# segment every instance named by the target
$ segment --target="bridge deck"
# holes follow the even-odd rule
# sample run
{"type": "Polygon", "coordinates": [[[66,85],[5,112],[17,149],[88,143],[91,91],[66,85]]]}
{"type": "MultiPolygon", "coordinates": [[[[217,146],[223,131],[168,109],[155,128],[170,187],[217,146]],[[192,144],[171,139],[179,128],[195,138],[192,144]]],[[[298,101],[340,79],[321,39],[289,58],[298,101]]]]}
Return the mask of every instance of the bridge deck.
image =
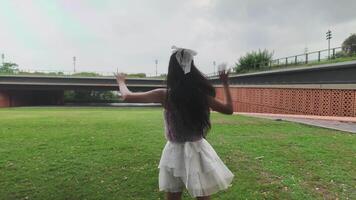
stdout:
{"type": "MultiPolygon", "coordinates": [[[[328,64],[310,67],[301,67],[289,69],[275,70],[264,72],[260,72],[238,75],[232,75],[230,78],[231,85],[249,85],[260,86],[262,87],[268,85],[299,85],[301,88],[304,85],[322,85],[331,84],[335,85],[342,84],[356,84],[356,61],[349,61],[340,63],[328,64]]],[[[14,89],[37,90],[45,89],[46,90],[50,90],[54,89],[59,90],[85,89],[86,90],[117,90],[118,88],[114,77],[81,77],[61,76],[57,77],[53,76],[38,76],[2,75],[0,78],[0,90],[14,89]]],[[[126,80],[128,87],[134,90],[146,90],[165,87],[165,79],[139,78],[129,78],[126,80]]],[[[214,85],[220,85],[220,80],[216,77],[210,79],[214,85]]]]}
{"type": "MultiPolygon", "coordinates": [[[[60,77],[38,76],[17,76],[8,75],[6,76],[0,76],[0,89],[6,89],[14,90],[12,89],[31,90],[71,90],[83,89],[88,90],[118,90],[118,86],[114,77],[72,77],[64,76],[60,77]]],[[[135,78],[128,78],[126,81],[129,88],[136,90],[147,90],[155,88],[160,88],[165,87],[165,80],[161,79],[135,78]]]]}

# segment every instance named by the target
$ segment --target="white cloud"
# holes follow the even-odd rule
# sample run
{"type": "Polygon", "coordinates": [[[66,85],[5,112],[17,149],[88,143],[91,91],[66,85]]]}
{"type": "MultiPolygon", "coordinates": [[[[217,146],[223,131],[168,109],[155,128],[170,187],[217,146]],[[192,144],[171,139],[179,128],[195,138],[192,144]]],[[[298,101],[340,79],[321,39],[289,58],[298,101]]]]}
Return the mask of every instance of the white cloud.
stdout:
{"type": "Polygon", "coordinates": [[[0,1],[0,23],[3,28],[0,34],[0,53],[4,52],[9,60],[16,62],[23,68],[62,70],[72,70],[72,56],[77,56],[79,70],[102,71],[112,71],[119,67],[121,71],[154,73],[154,59],[159,59],[159,72],[164,73],[167,68],[171,45],[183,46],[197,50],[196,64],[205,72],[212,72],[212,61],[233,63],[246,52],[260,48],[275,50],[275,57],[297,54],[303,51],[306,45],[311,50],[326,48],[325,33],[327,29],[332,29],[334,34],[332,44],[337,47],[350,33],[355,32],[356,16],[353,11],[356,6],[356,2],[351,0],[335,1],[308,0],[295,1],[287,0],[260,1],[252,0],[248,1],[226,0],[184,0],[178,1],[168,0],[84,1],[71,1],[67,0],[57,1],[5,1],[0,1]]]}

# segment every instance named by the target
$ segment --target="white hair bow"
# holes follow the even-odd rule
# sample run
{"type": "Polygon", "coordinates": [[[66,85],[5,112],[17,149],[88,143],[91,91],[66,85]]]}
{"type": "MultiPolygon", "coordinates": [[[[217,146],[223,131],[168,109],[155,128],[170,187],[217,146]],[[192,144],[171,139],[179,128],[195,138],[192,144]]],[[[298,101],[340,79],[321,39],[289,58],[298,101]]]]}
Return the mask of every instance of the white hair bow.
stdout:
{"type": "Polygon", "coordinates": [[[191,64],[193,60],[193,56],[196,56],[197,54],[197,52],[193,50],[189,49],[181,48],[175,47],[177,46],[173,46],[172,45],[173,53],[176,53],[176,56],[175,56],[177,60],[185,74],[189,73],[191,70],[191,64]]]}

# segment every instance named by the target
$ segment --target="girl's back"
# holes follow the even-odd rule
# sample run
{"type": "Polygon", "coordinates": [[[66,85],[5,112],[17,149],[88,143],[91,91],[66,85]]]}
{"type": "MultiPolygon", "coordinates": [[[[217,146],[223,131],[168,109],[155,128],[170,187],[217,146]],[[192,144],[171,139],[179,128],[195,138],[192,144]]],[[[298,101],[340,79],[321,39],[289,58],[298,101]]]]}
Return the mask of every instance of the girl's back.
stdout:
{"type": "Polygon", "coordinates": [[[175,52],[171,55],[167,78],[167,89],[158,89],[147,92],[139,93],[132,93],[127,89],[123,75],[118,75],[117,78],[124,101],[133,102],[162,103],[164,109],[165,131],[167,142],[163,150],[159,166],[159,185],[160,191],[166,191],[168,199],[180,199],[183,189],[186,188],[191,196],[201,199],[209,199],[210,195],[229,187],[234,176],[231,172],[224,164],[212,147],[205,138],[211,126],[210,119],[210,109],[227,114],[232,114],[232,101],[228,86],[228,73],[222,72],[220,76],[224,86],[226,103],[221,102],[215,98],[215,89],[205,76],[196,68],[193,61],[193,57],[197,54],[193,50],[176,48],[175,52]]]}
{"type": "Polygon", "coordinates": [[[205,137],[211,126],[210,121],[210,114],[209,97],[215,97],[215,89],[205,76],[195,67],[193,57],[196,53],[194,51],[186,49],[178,50],[171,55],[168,69],[166,97],[165,102],[165,109],[164,113],[166,125],[166,131],[167,139],[174,142],[194,141],[205,137]]]}

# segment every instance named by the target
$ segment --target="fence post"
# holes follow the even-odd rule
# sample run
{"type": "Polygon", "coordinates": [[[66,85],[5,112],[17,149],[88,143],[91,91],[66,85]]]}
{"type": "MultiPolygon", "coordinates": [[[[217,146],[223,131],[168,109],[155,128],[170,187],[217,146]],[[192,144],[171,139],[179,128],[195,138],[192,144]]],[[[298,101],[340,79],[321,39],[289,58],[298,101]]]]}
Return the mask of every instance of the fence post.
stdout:
{"type": "Polygon", "coordinates": [[[279,59],[277,59],[277,66],[279,66],[279,59]]]}
{"type": "Polygon", "coordinates": [[[333,53],[332,58],[335,59],[335,48],[333,48],[333,53]]]}
{"type": "Polygon", "coordinates": [[[297,56],[295,56],[295,65],[297,65],[297,56]]]}
{"type": "Polygon", "coordinates": [[[308,64],[308,53],[306,53],[306,57],[305,60],[306,58],[305,63],[308,64]]]}
{"type": "Polygon", "coordinates": [[[285,64],[287,67],[288,63],[288,58],[287,57],[285,58],[286,60],[285,64]]]}
{"type": "Polygon", "coordinates": [[[318,51],[318,62],[320,62],[320,51],[318,51]]]}

